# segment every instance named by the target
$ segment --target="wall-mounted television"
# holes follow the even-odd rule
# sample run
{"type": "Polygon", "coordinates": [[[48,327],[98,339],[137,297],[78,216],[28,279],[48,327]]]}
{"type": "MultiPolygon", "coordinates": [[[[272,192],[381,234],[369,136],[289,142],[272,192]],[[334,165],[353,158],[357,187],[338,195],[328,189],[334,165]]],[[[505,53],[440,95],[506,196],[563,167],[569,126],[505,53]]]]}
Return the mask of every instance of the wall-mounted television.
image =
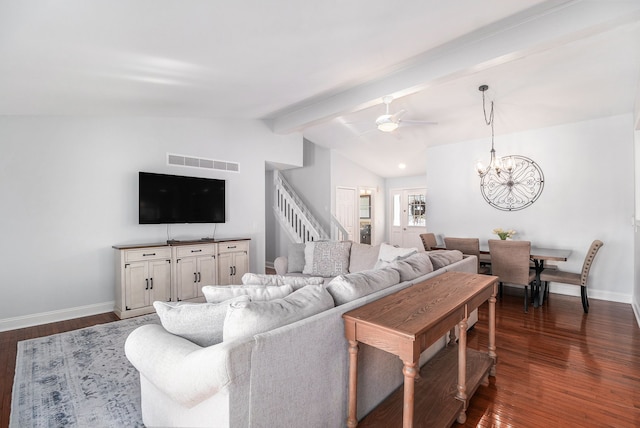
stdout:
{"type": "Polygon", "coordinates": [[[225,223],[225,180],[151,173],[147,172],[139,172],[139,224],[202,223],[225,223]]]}

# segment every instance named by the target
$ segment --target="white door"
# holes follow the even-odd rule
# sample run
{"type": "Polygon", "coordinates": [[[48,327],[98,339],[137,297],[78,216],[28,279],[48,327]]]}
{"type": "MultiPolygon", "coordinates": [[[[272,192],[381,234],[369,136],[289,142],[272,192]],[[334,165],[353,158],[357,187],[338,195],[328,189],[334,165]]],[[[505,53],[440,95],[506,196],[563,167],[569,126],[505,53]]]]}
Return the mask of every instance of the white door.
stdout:
{"type": "Polygon", "coordinates": [[[357,235],[358,231],[356,227],[356,221],[357,217],[356,212],[356,204],[358,200],[356,197],[356,189],[354,188],[336,187],[336,212],[335,217],[345,229],[348,234],[348,238],[344,238],[344,240],[353,240],[358,242],[357,235]]]}
{"type": "Polygon", "coordinates": [[[390,198],[391,204],[391,213],[390,244],[406,248],[409,247],[423,248],[419,235],[426,232],[426,189],[422,188],[420,189],[397,189],[391,190],[390,198]]]}

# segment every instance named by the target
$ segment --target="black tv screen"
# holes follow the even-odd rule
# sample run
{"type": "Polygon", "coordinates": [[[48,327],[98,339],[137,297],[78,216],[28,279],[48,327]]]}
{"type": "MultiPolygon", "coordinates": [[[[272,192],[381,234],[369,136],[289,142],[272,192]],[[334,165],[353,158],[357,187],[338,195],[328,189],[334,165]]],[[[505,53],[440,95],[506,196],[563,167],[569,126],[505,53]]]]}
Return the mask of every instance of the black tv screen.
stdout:
{"type": "Polygon", "coordinates": [[[214,179],[139,172],[139,224],[192,223],[225,223],[225,181],[220,179],[214,179]]]}

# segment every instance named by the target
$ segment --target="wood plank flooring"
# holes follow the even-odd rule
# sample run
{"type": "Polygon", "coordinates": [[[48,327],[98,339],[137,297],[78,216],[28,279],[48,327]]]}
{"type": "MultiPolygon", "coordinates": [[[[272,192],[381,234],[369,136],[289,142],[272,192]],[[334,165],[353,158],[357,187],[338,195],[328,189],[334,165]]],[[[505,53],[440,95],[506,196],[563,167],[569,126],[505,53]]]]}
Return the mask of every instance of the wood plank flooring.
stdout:
{"type": "MultiPolygon", "coordinates": [[[[467,422],[453,427],[541,427],[640,427],[640,332],[630,305],[590,299],[590,313],[584,315],[579,298],[552,294],[543,308],[531,308],[526,315],[522,309],[522,297],[518,295],[506,295],[497,302],[497,351],[498,355],[497,378],[491,378],[489,387],[480,386],[470,403],[467,422]]],[[[0,333],[0,428],[8,428],[12,385],[15,371],[16,345],[18,341],[117,320],[113,313],[99,315],[0,333]]],[[[486,350],[487,308],[484,304],[479,310],[479,321],[468,336],[468,347],[486,350]]]]}

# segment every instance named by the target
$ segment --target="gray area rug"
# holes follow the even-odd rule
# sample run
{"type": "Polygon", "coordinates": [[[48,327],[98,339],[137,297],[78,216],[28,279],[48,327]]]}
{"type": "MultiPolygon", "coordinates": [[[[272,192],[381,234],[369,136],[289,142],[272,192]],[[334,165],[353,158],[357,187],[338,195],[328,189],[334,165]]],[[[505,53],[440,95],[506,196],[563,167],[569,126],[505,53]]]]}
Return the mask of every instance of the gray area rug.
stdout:
{"type": "Polygon", "coordinates": [[[143,427],[140,405],[140,388],[138,372],[129,362],[124,353],[124,344],[129,333],[139,326],[152,323],[160,324],[157,314],[151,314],[50,336],[18,342],[16,370],[12,395],[10,428],[39,427],[143,427]]]}

